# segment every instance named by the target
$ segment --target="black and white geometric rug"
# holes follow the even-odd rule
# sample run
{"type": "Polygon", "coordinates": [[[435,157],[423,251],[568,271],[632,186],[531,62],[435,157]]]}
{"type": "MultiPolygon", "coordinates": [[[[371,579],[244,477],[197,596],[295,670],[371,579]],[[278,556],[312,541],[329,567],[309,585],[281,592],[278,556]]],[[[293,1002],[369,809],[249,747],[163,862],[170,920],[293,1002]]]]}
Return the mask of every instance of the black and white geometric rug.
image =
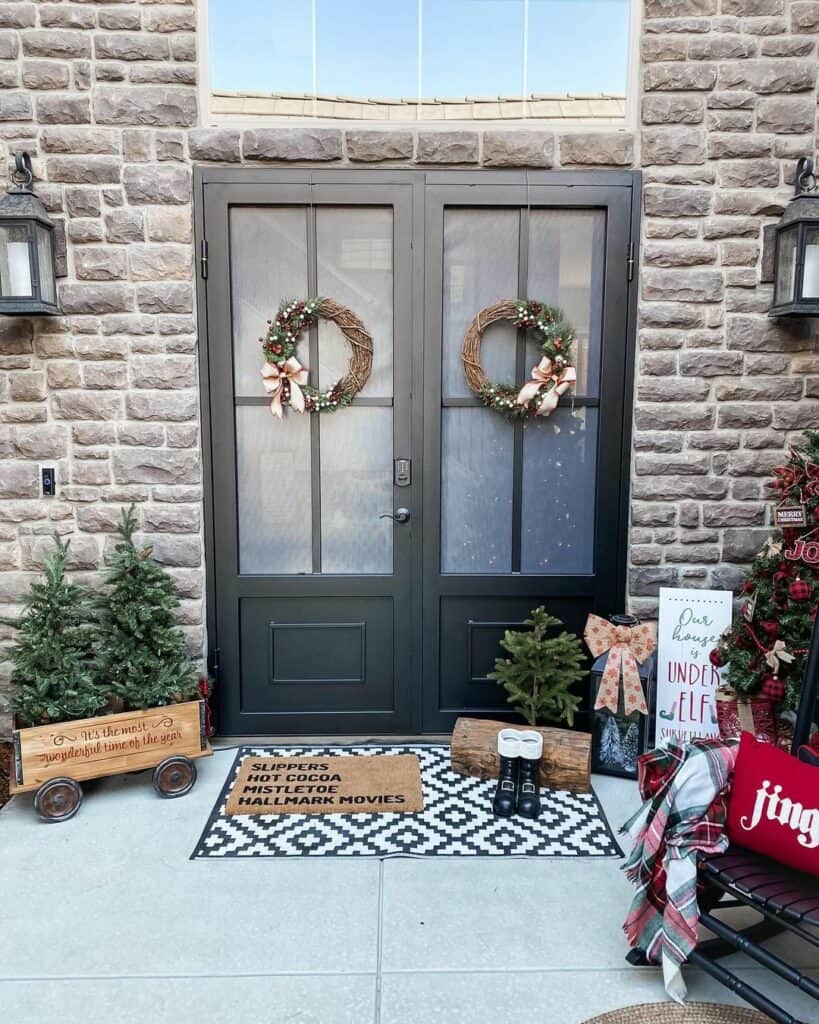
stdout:
{"type": "Polygon", "coordinates": [[[412,857],[447,856],[623,857],[595,794],[581,794],[545,789],[541,791],[543,811],[537,823],[520,818],[500,819],[493,817],[491,807],[496,781],[483,781],[451,772],[448,745],[386,745],[291,747],[241,746],[191,859],[210,858],[335,856],[412,857]],[[332,755],[416,754],[420,759],[425,809],[418,813],[225,816],[225,802],[243,757],[324,757],[332,755]]]}

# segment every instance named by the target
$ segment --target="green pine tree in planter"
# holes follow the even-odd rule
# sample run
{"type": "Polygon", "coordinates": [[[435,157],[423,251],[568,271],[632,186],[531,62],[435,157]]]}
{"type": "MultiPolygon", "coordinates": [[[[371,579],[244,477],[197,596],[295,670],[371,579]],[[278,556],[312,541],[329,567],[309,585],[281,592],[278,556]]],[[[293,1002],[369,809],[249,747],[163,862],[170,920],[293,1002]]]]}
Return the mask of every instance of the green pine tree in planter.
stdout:
{"type": "Polygon", "coordinates": [[[2,620],[19,631],[9,653],[12,666],[10,704],[25,726],[92,717],[108,704],[110,689],[96,685],[94,667],[94,648],[96,632],[92,602],[86,590],[65,578],[70,545],[55,534],[55,550],[45,558],[45,580],[33,583],[24,601],[23,613],[18,620],[2,620]]]}
{"type": "Polygon", "coordinates": [[[531,628],[525,631],[506,631],[501,645],[511,657],[496,659],[494,672],[489,673],[488,677],[497,681],[506,689],[508,700],[530,725],[536,725],[540,721],[566,721],[571,727],[581,699],[570,692],[570,687],[586,675],[588,671],[583,667],[585,656],[579,638],[565,631],[555,635],[548,635],[563,624],[561,620],[548,614],[544,607],[537,607],[523,625],[531,628]]]}
{"type": "Polygon", "coordinates": [[[198,698],[197,674],[187,655],[183,634],[175,624],[175,613],[180,605],[175,582],[153,558],[150,546],[138,547],[133,539],[137,524],[132,506],[123,511],[119,534],[106,579],[107,591],[97,602],[101,614],[99,671],[101,680],[111,687],[126,709],[142,709],[198,698]]]}

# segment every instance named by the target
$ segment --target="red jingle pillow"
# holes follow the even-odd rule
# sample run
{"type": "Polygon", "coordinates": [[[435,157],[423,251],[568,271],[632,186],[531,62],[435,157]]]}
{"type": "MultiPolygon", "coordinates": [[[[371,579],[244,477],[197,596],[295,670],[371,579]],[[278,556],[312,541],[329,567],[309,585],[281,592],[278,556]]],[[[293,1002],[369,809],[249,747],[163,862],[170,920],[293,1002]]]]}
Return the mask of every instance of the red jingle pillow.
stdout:
{"type": "Polygon", "coordinates": [[[802,763],[774,745],[758,741],[749,733],[743,731],[735,767],[728,808],[728,834],[732,842],[796,869],[819,876],[819,769],[802,763]]]}

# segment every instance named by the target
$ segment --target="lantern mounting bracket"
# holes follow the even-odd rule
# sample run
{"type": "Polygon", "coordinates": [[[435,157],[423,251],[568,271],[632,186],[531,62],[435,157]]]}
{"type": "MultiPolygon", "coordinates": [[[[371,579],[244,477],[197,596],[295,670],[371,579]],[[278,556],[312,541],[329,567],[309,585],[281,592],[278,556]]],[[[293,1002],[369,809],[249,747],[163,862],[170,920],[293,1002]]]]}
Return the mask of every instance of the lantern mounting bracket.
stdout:
{"type": "Polygon", "coordinates": [[[32,191],[33,171],[30,155],[26,152],[14,153],[15,166],[10,176],[12,181],[17,187],[14,191],[27,193],[32,191]]]}
{"type": "Polygon", "coordinates": [[[795,197],[816,192],[817,190],[817,179],[814,170],[814,163],[812,159],[807,157],[801,157],[797,163],[795,173],[795,197]]]}

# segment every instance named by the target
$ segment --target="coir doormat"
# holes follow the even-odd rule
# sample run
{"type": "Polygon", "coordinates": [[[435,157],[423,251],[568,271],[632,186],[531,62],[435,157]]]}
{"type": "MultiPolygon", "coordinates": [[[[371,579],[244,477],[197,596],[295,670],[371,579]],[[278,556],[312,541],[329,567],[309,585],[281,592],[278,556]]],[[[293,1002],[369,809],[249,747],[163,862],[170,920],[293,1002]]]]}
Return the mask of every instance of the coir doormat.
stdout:
{"type": "Polygon", "coordinates": [[[327,856],[373,856],[377,857],[470,856],[619,857],[623,856],[595,795],[542,789],[543,813],[536,823],[521,818],[501,819],[493,817],[491,806],[496,783],[452,773],[448,745],[366,745],[356,746],[273,747],[247,746],[240,748],[191,858],[327,856]],[[247,757],[288,763],[308,759],[318,762],[336,755],[359,757],[415,755],[420,763],[423,792],[423,810],[413,813],[249,814],[227,815],[227,802],[242,763],[247,757]]]}
{"type": "Polygon", "coordinates": [[[227,815],[362,813],[411,813],[423,810],[423,800],[419,759],[415,754],[401,754],[396,756],[376,755],[368,757],[349,756],[261,758],[247,755],[241,762],[226,803],[227,815]]]}

